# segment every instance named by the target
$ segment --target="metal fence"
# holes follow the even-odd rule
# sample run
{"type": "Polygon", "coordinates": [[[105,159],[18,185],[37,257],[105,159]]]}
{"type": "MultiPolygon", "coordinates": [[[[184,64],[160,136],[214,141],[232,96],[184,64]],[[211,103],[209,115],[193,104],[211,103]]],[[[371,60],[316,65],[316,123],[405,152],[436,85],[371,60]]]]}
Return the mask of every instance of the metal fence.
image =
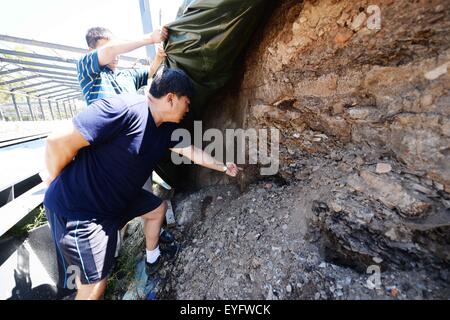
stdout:
{"type": "MultiPolygon", "coordinates": [[[[88,51],[86,49],[16,37],[0,34],[0,94],[2,94],[2,103],[0,103],[0,121],[30,121],[68,119],[77,114],[85,105],[84,98],[79,87],[76,67],[78,59],[88,51]]],[[[138,59],[121,55],[119,69],[127,69],[139,66],[148,65],[148,61],[144,59],[138,59]]]]}

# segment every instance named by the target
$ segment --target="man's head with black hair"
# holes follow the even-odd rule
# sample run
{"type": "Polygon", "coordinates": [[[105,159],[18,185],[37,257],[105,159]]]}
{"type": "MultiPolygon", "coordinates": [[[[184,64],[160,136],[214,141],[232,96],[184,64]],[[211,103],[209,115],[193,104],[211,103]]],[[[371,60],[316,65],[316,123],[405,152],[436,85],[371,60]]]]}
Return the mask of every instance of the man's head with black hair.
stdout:
{"type": "Polygon", "coordinates": [[[194,88],[190,79],[184,71],[180,69],[168,68],[161,68],[154,77],[149,90],[150,102],[156,102],[163,108],[159,108],[164,115],[165,122],[180,122],[184,116],[189,110],[190,99],[194,96],[194,88]]]}
{"type": "Polygon", "coordinates": [[[101,27],[95,27],[88,29],[88,30],[86,34],[86,41],[89,48],[90,49],[95,49],[113,38],[113,36],[112,32],[108,29],[101,27]]]}
{"type": "Polygon", "coordinates": [[[194,89],[192,83],[190,79],[184,71],[180,69],[170,68],[161,68],[156,74],[151,84],[149,92],[152,96],[156,98],[160,98],[164,96],[169,93],[175,94],[179,97],[185,96],[191,99],[194,94],[194,89]]]}

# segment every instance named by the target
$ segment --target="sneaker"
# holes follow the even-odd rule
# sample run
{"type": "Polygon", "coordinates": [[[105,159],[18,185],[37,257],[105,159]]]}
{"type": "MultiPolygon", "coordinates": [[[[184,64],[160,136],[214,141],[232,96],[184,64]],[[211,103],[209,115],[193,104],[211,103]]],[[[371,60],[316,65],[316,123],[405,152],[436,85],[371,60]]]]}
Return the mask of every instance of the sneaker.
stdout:
{"type": "Polygon", "coordinates": [[[167,230],[163,228],[162,230],[163,230],[159,237],[159,239],[160,243],[169,244],[173,243],[175,240],[174,236],[168,231],[167,230]]]}
{"type": "MultiPolygon", "coordinates": [[[[161,253],[160,255],[154,263],[148,263],[146,260],[146,270],[148,275],[153,275],[157,273],[157,272],[165,262],[170,262],[174,261],[179,251],[180,247],[180,245],[176,243],[173,244],[164,248],[161,248],[161,253]]],[[[146,257],[144,254],[144,258],[146,259],[146,257]]]]}

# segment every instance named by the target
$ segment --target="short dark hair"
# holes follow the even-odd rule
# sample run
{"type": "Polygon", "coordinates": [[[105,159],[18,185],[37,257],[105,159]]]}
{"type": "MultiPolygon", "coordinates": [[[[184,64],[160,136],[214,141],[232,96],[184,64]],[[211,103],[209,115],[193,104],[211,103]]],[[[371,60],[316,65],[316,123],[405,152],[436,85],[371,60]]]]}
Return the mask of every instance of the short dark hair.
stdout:
{"type": "Polygon", "coordinates": [[[113,36],[112,32],[108,29],[101,27],[95,27],[88,29],[88,30],[85,37],[86,37],[86,41],[89,48],[94,49],[96,48],[97,41],[103,39],[110,40],[113,36]]]}
{"type": "Polygon", "coordinates": [[[176,94],[178,97],[187,96],[190,100],[194,95],[195,91],[192,83],[190,79],[184,71],[180,69],[162,67],[156,74],[152,82],[150,87],[149,92],[152,96],[156,98],[160,98],[170,93],[176,94]]]}

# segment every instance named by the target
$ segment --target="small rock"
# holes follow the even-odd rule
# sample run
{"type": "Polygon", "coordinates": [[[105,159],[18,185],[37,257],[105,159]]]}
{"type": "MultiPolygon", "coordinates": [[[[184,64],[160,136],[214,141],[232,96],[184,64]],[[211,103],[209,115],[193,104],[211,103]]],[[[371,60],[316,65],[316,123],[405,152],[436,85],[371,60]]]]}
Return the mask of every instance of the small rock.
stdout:
{"type": "Polygon", "coordinates": [[[217,200],[222,200],[224,198],[220,196],[219,197],[218,195],[217,200]]]}
{"type": "Polygon", "coordinates": [[[364,164],[365,162],[363,158],[359,156],[358,155],[355,159],[355,163],[358,165],[360,165],[360,166],[364,164]]]}
{"type": "Polygon", "coordinates": [[[426,95],[421,98],[421,105],[422,107],[426,107],[430,106],[433,102],[433,96],[431,95],[426,95]]]}
{"type": "Polygon", "coordinates": [[[264,188],[268,190],[272,189],[273,185],[270,183],[268,183],[264,185],[264,188]]]}
{"type": "Polygon", "coordinates": [[[333,105],[333,115],[341,114],[343,113],[345,108],[344,109],[344,104],[343,102],[339,102],[333,105]]]}
{"type": "Polygon", "coordinates": [[[319,267],[322,268],[326,268],[327,264],[326,262],[321,262],[323,263],[320,263],[319,267]]]}
{"type": "Polygon", "coordinates": [[[430,189],[420,184],[416,183],[411,183],[411,188],[421,193],[425,194],[429,196],[433,196],[434,194],[434,192],[430,189]]]}
{"type": "Polygon", "coordinates": [[[398,238],[394,228],[392,228],[386,232],[385,235],[386,236],[391,239],[391,240],[396,241],[398,238]]]}
{"type": "Polygon", "coordinates": [[[383,262],[383,259],[379,257],[373,257],[372,260],[377,264],[381,264],[379,263],[383,262]]]}
{"type": "Polygon", "coordinates": [[[444,205],[446,208],[450,208],[450,200],[448,200],[442,199],[442,201],[444,205]]]}
{"type": "Polygon", "coordinates": [[[300,170],[295,173],[295,178],[298,180],[302,180],[306,179],[310,176],[311,172],[307,170],[300,170]]]}
{"type": "Polygon", "coordinates": [[[434,186],[437,190],[442,191],[444,190],[444,185],[435,181],[433,181],[434,186]]]}
{"type": "Polygon", "coordinates": [[[293,137],[297,139],[300,138],[300,134],[299,133],[295,133],[294,132],[293,137]]]}
{"type": "Polygon", "coordinates": [[[337,22],[338,25],[342,27],[344,27],[346,22],[350,17],[350,15],[349,14],[344,12],[341,16],[337,22]]]}
{"type": "Polygon", "coordinates": [[[321,293],[317,292],[314,297],[315,299],[316,300],[320,299],[320,294],[321,293]]]}
{"type": "Polygon", "coordinates": [[[338,212],[337,213],[342,211],[342,207],[337,203],[334,201],[333,200],[330,204],[330,206],[334,212],[338,212]]]}
{"type": "Polygon", "coordinates": [[[320,133],[316,133],[318,134],[314,134],[314,137],[317,137],[325,140],[328,139],[328,136],[324,134],[320,133]]]}
{"type": "Polygon", "coordinates": [[[353,32],[349,30],[344,30],[346,31],[338,32],[336,35],[334,39],[335,43],[340,45],[344,44],[350,40],[353,35],[353,32]]]}
{"type": "Polygon", "coordinates": [[[446,63],[424,74],[425,78],[429,80],[434,80],[447,73],[447,70],[448,64],[446,63]]]}
{"type": "Polygon", "coordinates": [[[435,12],[438,13],[444,11],[444,6],[442,5],[437,5],[435,8],[435,12]]]}
{"type": "Polygon", "coordinates": [[[286,291],[287,293],[291,293],[292,291],[292,287],[289,283],[286,287],[286,291]]]}
{"type": "Polygon", "coordinates": [[[363,25],[366,20],[366,15],[364,12],[360,12],[356,17],[355,16],[350,26],[350,28],[354,31],[359,31],[363,25]]]}
{"type": "Polygon", "coordinates": [[[399,292],[399,291],[396,287],[392,287],[390,290],[390,293],[392,297],[396,298],[398,296],[399,292]]]}
{"type": "Polygon", "coordinates": [[[376,168],[376,172],[380,174],[387,173],[391,171],[392,170],[392,166],[390,164],[384,163],[377,163],[376,168]]]}

